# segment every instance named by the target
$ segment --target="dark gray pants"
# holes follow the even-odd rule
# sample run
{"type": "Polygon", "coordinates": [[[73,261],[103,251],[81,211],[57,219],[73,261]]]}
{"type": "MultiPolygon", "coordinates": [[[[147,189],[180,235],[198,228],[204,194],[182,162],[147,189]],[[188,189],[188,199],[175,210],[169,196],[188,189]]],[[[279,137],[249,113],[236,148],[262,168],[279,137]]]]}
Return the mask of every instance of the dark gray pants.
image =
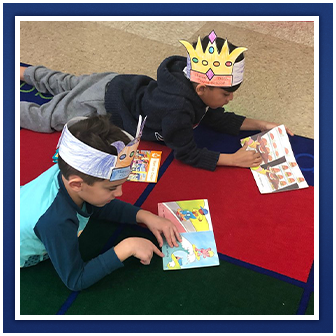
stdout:
{"type": "Polygon", "coordinates": [[[48,102],[40,106],[35,103],[20,101],[20,127],[39,132],[50,133],[56,131],[61,131],[67,121],[76,116],[90,116],[100,114],[106,114],[104,103],[105,89],[108,82],[118,74],[109,72],[103,73],[97,73],[86,75],[76,76],[48,69],[42,66],[29,66],[24,73],[24,78],[27,83],[35,87],[40,93],[51,93],[54,97],[48,102]]]}

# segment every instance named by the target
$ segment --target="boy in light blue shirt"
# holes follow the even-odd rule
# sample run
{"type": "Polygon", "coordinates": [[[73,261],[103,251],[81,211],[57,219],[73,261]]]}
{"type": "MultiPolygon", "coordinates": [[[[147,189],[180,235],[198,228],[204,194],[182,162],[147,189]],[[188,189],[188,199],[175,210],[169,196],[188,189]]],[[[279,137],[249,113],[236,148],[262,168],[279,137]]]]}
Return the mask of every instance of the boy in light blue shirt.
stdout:
{"type": "Polygon", "coordinates": [[[122,185],[127,179],[134,156],[139,143],[144,123],[139,122],[137,136],[131,140],[128,134],[112,124],[107,116],[97,116],[88,118],[76,118],[65,125],[58,145],[58,163],[27,184],[20,188],[20,267],[32,266],[46,259],[50,259],[58,274],[67,287],[72,290],[81,290],[90,286],[111,272],[123,266],[123,261],[131,256],[138,258],[145,265],[149,264],[154,253],[162,257],[162,252],[148,239],[132,237],[125,239],[110,249],[87,262],[83,262],[79,249],[78,237],[85,228],[90,218],[95,218],[125,223],[144,223],[156,237],[161,248],[163,241],[162,233],[170,246],[176,245],[181,238],[176,228],[172,222],[125,202],[115,199],[122,195],[122,185]]]}

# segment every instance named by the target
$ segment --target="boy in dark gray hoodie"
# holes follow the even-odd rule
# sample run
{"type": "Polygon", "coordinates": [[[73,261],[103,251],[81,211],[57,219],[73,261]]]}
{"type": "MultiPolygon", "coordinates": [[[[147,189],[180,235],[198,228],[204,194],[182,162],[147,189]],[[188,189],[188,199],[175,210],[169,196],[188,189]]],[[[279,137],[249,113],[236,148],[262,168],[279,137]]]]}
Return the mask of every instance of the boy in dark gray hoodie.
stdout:
{"type": "MultiPolygon", "coordinates": [[[[201,122],[219,132],[237,135],[240,130],[254,130],[267,131],[278,125],[274,123],[248,118],[224,110],[223,106],[233,99],[233,94],[239,87],[243,80],[244,64],[244,48],[239,48],[212,33],[192,45],[187,42],[181,41],[188,50],[188,57],[172,56],[165,59],[158,68],[156,80],[144,75],[124,75],[110,72],[76,76],[51,70],[41,66],[21,67],[21,79],[34,86],[41,92],[48,92],[54,95],[51,101],[41,106],[28,102],[21,102],[21,127],[40,132],[60,131],[66,122],[75,116],[87,116],[110,113],[112,122],[134,136],[139,115],[148,116],[141,139],[149,141],[162,141],[174,151],[175,158],[192,166],[212,171],[219,165],[246,167],[258,166],[262,160],[260,154],[253,151],[247,151],[245,147],[232,154],[221,153],[198,147],[195,142],[193,130],[201,122]],[[217,73],[224,63],[227,69],[225,74],[217,73]]],[[[288,129],[289,135],[294,134],[288,129]]]]}

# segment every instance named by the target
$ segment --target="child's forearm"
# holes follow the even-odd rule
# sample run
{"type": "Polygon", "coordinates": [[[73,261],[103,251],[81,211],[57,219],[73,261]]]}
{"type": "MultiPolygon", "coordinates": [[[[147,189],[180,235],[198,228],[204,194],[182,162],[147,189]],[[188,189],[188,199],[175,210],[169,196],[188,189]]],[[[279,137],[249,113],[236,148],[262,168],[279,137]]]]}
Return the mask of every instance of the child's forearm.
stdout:
{"type": "MultiPolygon", "coordinates": [[[[253,119],[249,118],[245,118],[245,119],[242,124],[240,130],[251,130],[268,131],[277,126],[279,126],[279,124],[278,123],[270,122],[262,120],[253,119]]],[[[294,133],[289,129],[285,126],[286,132],[292,136],[294,136],[294,133]]]]}
{"type": "Polygon", "coordinates": [[[249,118],[245,118],[241,126],[240,130],[262,130],[266,122],[262,120],[260,120],[249,118]]]}
{"type": "Polygon", "coordinates": [[[146,224],[150,223],[151,218],[155,217],[155,215],[148,211],[141,209],[137,212],[136,219],[137,223],[142,223],[148,225],[146,224]]]}

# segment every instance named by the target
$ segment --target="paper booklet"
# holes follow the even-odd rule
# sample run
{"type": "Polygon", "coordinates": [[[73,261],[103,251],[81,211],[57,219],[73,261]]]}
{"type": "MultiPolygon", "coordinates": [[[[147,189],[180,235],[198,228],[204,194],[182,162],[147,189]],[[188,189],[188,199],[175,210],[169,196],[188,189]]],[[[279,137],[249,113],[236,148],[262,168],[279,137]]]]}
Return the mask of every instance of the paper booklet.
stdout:
{"type": "Polygon", "coordinates": [[[207,199],[200,199],[198,200],[181,201],[161,203],[158,204],[158,212],[159,216],[164,217],[172,221],[176,226],[182,237],[182,243],[178,242],[179,247],[170,247],[165,240],[161,250],[164,254],[163,261],[163,270],[176,270],[202,267],[215,266],[219,265],[219,261],[212,225],[208,203],[207,199]]]}
{"type": "Polygon", "coordinates": [[[260,166],[251,168],[252,173],[259,189],[260,193],[269,193],[299,189],[309,187],[295,159],[287,133],[283,124],[274,128],[269,131],[260,133],[240,140],[242,147],[247,140],[248,144],[248,150],[254,150],[260,153],[263,160],[260,166]]]}
{"type": "Polygon", "coordinates": [[[128,178],[129,181],[144,182],[149,182],[156,183],[157,181],[160,165],[162,151],[141,150],[137,150],[133,163],[131,167],[131,172],[128,178]]]}

